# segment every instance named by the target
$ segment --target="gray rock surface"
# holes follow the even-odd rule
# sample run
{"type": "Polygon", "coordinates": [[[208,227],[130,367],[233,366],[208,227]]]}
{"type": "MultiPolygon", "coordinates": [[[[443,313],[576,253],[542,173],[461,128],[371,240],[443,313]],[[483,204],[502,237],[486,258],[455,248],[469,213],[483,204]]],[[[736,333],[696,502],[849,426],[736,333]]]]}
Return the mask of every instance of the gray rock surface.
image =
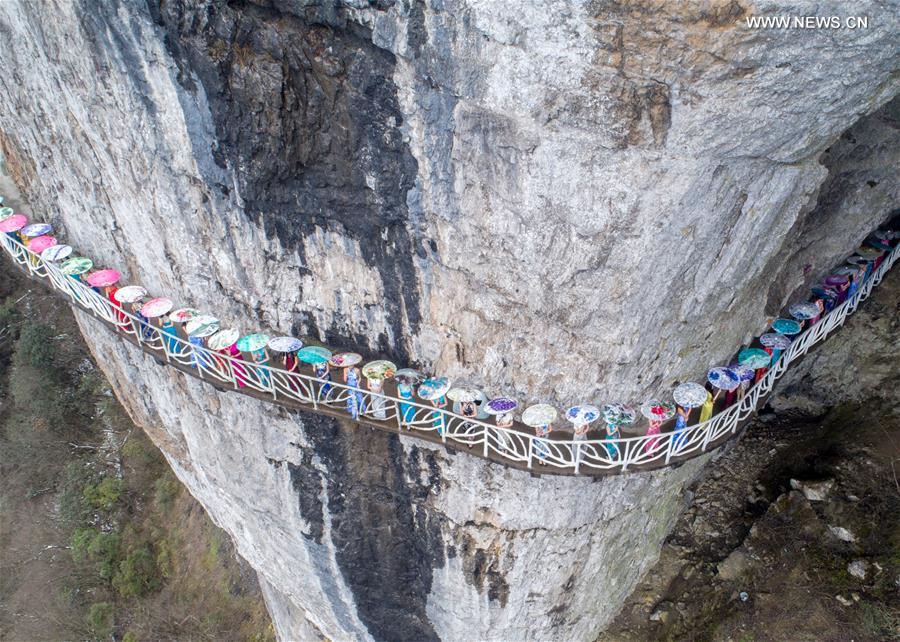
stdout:
{"type": "MultiPolygon", "coordinates": [[[[888,216],[898,197],[896,126],[897,5],[873,0],[853,10],[874,16],[869,30],[753,31],[742,22],[750,14],[845,12],[841,3],[691,1],[686,3],[471,0],[334,2],[114,2],[9,0],[0,4],[0,146],[17,183],[41,217],[97,262],[118,267],[151,290],[214,312],[228,325],[308,334],[455,376],[468,376],[527,401],[637,401],[724,360],[799,290],[888,216]]],[[[681,491],[704,462],[661,473],[604,480],[543,479],[319,417],[300,416],[187,381],[85,324],[86,335],[124,404],[166,454],[174,469],[258,571],[282,638],[591,638],[607,622],[649,564],[682,504],[681,491]]]]}

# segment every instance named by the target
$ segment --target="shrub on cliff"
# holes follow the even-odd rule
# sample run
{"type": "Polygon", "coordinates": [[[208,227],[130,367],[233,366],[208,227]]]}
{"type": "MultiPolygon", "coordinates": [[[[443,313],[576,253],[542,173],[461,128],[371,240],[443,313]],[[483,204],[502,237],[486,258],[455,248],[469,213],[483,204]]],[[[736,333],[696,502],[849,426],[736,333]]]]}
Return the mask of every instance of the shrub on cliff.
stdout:
{"type": "Polygon", "coordinates": [[[139,597],[156,590],[160,587],[159,575],[157,571],[155,559],[151,551],[146,546],[132,551],[128,555],[120,564],[113,580],[113,586],[122,597],[139,597]]]}

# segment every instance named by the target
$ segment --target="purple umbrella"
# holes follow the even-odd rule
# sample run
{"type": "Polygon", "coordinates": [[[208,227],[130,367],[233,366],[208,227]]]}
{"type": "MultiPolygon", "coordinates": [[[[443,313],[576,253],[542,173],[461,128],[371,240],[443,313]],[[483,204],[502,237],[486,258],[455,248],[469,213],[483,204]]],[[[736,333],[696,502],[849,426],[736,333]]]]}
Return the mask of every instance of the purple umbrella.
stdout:
{"type": "Polygon", "coordinates": [[[717,367],[709,370],[708,375],[708,381],[715,387],[723,390],[730,391],[736,389],[740,383],[740,379],[739,375],[729,368],[723,367],[717,367]]]}

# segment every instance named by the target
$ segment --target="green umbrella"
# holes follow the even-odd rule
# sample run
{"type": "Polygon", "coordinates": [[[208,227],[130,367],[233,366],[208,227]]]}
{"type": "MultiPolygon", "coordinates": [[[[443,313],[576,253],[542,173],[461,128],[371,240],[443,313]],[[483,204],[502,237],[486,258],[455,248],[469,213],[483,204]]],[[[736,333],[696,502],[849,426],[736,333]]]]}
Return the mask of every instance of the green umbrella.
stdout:
{"type": "Polygon", "coordinates": [[[300,350],[297,354],[298,359],[304,363],[313,364],[318,364],[329,361],[332,355],[331,351],[323,347],[317,346],[306,346],[300,350]]]}
{"type": "Polygon", "coordinates": [[[271,338],[268,335],[260,333],[255,333],[244,336],[237,340],[237,348],[243,352],[253,352],[265,348],[271,338]]]}
{"type": "Polygon", "coordinates": [[[92,269],[93,263],[91,259],[83,257],[75,257],[67,260],[61,265],[60,269],[63,274],[71,276],[77,276],[83,274],[92,269]]]}
{"type": "Polygon", "coordinates": [[[738,355],[738,363],[754,369],[764,368],[769,366],[772,358],[770,354],[763,350],[758,348],[748,348],[740,351],[738,355]]]}

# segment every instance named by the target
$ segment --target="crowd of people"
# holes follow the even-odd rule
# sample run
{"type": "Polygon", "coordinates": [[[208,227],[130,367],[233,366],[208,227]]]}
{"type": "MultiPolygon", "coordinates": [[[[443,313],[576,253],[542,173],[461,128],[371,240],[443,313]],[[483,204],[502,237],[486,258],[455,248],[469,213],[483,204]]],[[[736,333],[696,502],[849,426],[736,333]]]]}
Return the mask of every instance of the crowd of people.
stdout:
{"type": "MultiPolygon", "coordinates": [[[[273,366],[291,373],[301,373],[305,365],[320,388],[318,395],[325,399],[337,389],[333,384],[335,373],[346,387],[345,407],[349,416],[357,420],[362,414],[380,421],[388,418],[389,405],[384,384],[390,380],[396,388],[399,418],[403,424],[427,424],[442,436],[448,428],[448,416],[444,411],[452,403],[452,412],[466,420],[487,420],[492,416],[500,429],[517,430],[514,414],[520,403],[508,396],[490,397],[476,386],[454,383],[445,377],[427,376],[414,368],[400,368],[389,360],[379,359],[363,364],[364,358],[357,352],[335,352],[321,345],[306,345],[299,338],[254,333],[243,335],[235,328],[222,328],[218,318],[191,308],[176,309],[168,297],[150,297],[146,289],[136,284],[120,287],[121,273],[111,268],[96,269],[90,258],[74,256],[72,247],[58,242],[49,223],[32,223],[6,206],[0,209],[0,232],[25,246],[31,253],[29,260],[55,264],[62,274],[89,287],[109,301],[123,325],[130,323],[125,311],[138,320],[133,330],[145,341],[159,334],[169,354],[188,356],[193,367],[211,365],[207,360],[223,355],[238,387],[252,383],[263,388],[270,386],[273,366]],[[417,417],[416,395],[435,409],[417,417]],[[207,348],[196,352],[188,346],[207,348]]],[[[623,428],[634,426],[640,414],[648,421],[643,451],[651,454],[661,447],[663,427],[673,419],[675,451],[684,446],[693,410],[699,408],[698,423],[706,422],[717,412],[741,401],[752,383],[761,379],[796,337],[857,291],[900,239],[900,232],[877,230],[848,259],[812,287],[808,299],[788,306],[785,316],[772,320],[767,331],[739,350],[733,364],[710,369],[703,385],[693,382],[680,383],[674,388],[672,400],[652,399],[636,408],[615,402],[603,405],[582,404],[570,407],[563,414],[577,443],[589,439],[594,422],[603,418],[602,444],[611,460],[621,457],[618,442],[623,428]]],[[[558,429],[559,412],[552,405],[541,403],[525,407],[519,420],[535,434],[534,453],[541,463],[553,457],[550,434],[558,429]]],[[[473,442],[478,436],[477,424],[463,422],[461,431],[454,431],[454,437],[473,442]]],[[[288,377],[288,384],[302,397],[298,381],[288,377]]],[[[497,431],[502,442],[506,438],[503,431],[497,431]]]]}

